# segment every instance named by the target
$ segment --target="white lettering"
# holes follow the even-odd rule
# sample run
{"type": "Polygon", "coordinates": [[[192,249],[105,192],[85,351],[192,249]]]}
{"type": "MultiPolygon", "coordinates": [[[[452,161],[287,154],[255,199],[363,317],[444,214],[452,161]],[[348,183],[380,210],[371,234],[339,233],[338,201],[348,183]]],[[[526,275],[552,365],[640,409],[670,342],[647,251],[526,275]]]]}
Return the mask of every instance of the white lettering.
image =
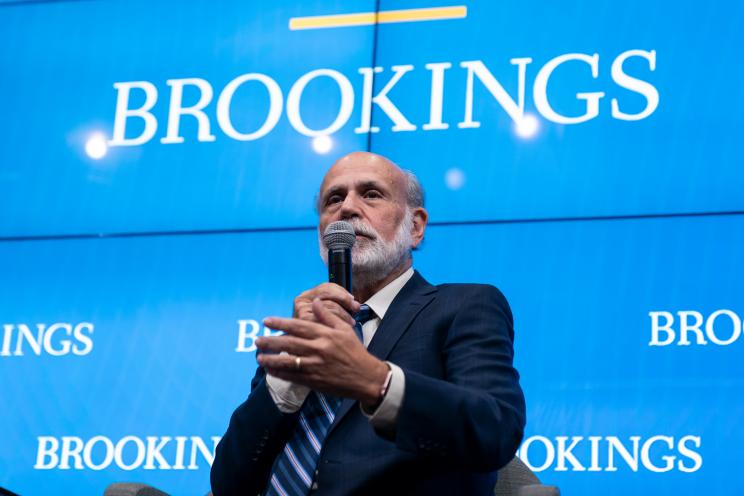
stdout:
{"type": "MultiPolygon", "coordinates": [[[[414,69],[414,65],[397,65],[390,67],[394,73],[393,76],[377,95],[368,100],[363,97],[362,122],[360,126],[353,131],[358,134],[379,131],[379,128],[370,128],[371,112],[371,104],[377,104],[382,111],[395,123],[391,129],[393,132],[410,131],[414,131],[417,127],[405,118],[405,117],[387,96],[390,91],[406,73],[414,69]],[[368,103],[370,108],[366,108],[368,103]]],[[[368,69],[364,73],[360,68],[360,73],[364,74],[365,78],[372,77],[372,69],[368,69]]],[[[369,90],[371,96],[372,87],[372,83],[367,84],[367,79],[365,79],[365,91],[369,90]]],[[[374,67],[374,73],[382,72],[382,68],[374,67]]]]}
{"type": "Polygon", "coordinates": [[[39,436],[37,439],[38,445],[36,462],[33,469],[43,470],[55,469],[59,462],[57,451],[59,447],[59,442],[55,437],[47,436],[39,436]]]}
{"type": "Polygon", "coordinates": [[[171,468],[161,453],[162,448],[172,439],[170,437],[166,436],[160,438],[153,436],[149,436],[145,439],[147,440],[146,461],[143,469],[150,470],[156,469],[155,465],[155,461],[157,458],[158,465],[158,469],[162,470],[171,468]]]}
{"type": "Polygon", "coordinates": [[[591,464],[588,471],[594,472],[602,470],[599,464],[599,448],[602,437],[600,436],[591,436],[587,438],[590,440],[591,450],[591,464]]]}
{"type": "Polygon", "coordinates": [[[701,438],[693,435],[685,435],[676,442],[674,437],[665,435],[655,435],[643,440],[638,436],[631,436],[624,440],[614,436],[557,436],[552,439],[537,435],[524,440],[517,453],[520,459],[534,471],[539,472],[552,468],[557,472],[571,471],[576,472],[583,472],[587,470],[591,472],[618,472],[615,458],[618,453],[629,469],[634,472],[645,470],[652,472],[668,472],[676,468],[682,472],[693,472],[699,470],[703,462],[702,456],[696,448],[701,447],[701,438]],[[606,445],[606,458],[602,458],[601,446],[606,445]],[[545,456],[544,462],[536,466],[535,459],[542,460],[541,456],[545,456]],[[662,444],[666,449],[662,452],[656,447],[662,444]]]}
{"type": "Polygon", "coordinates": [[[62,447],[60,455],[60,465],[56,468],[63,469],[70,469],[69,459],[72,457],[74,460],[73,468],[79,470],[84,468],[81,455],[84,445],[83,441],[79,437],[69,436],[62,437],[62,447]]]}
{"type": "Polygon", "coordinates": [[[187,468],[190,470],[195,470],[199,468],[196,462],[197,451],[201,454],[202,458],[211,466],[213,460],[216,447],[220,440],[220,437],[212,437],[213,444],[212,451],[209,450],[201,438],[192,436],[190,439],[192,444],[190,463],[187,468]]]}
{"type": "Polygon", "coordinates": [[[358,134],[367,133],[375,133],[379,132],[379,127],[375,126],[370,127],[371,121],[372,99],[372,95],[374,83],[374,74],[384,71],[381,67],[376,67],[374,68],[361,68],[357,71],[363,76],[362,102],[361,107],[361,122],[359,127],[355,128],[354,132],[358,134]]]}
{"type": "Polygon", "coordinates": [[[558,124],[576,124],[588,121],[599,115],[599,102],[605,94],[604,92],[584,92],[575,94],[577,99],[586,101],[586,110],[584,114],[574,117],[566,116],[556,113],[548,101],[547,86],[550,76],[557,67],[569,61],[578,61],[583,62],[590,66],[592,78],[597,80],[599,69],[599,54],[589,55],[578,53],[571,53],[556,57],[541,68],[536,77],[533,89],[533,97],[536,108],[547,119],[558,124]]]}
{"type": "Polygon", "coordinates": [[[609,436],[605,438],[608,442],[608,464],[606,471],[612,472],[617,470],[614,464],[614,453],[618,452],[632,471],[637,472],[638,470],[638,456],[640,436],[631,436],[630,439],[633,444],[633,453],[631,454],[617,437],[613,436],[609,436]]]}
{"type": "MultiPolygon", "coordinates": [[[[287,96],[287,116],[291,126],[301,134],[314,137],[335,133],[346,125],[353,112],[355,98],[354,87],[347,76],[330,68],[311,70],[297,79],[291,87],[287,96]],[[311,129],[302,118],[300,101],[307,85],[318,77],[330,77],[340,89],[341,103],[333,122],[321,129],[311,129]]],[[[250,73],[239,76],[228,83],[219,95],[216,114],[218,125],[229,138],[240,141],[256,140],[270,133],[280,120],[284,105],[284,93],[275,80],[261,73],[250,73]],[[232,100],[238,88],[251,81],[262,84],[268,92],[269,104],[265,120],[252,132],[237,131],[231,117],[232,100]]],[[[158,125],[155,115],[151,111],[158,100],[158,90],[153,83],[146,81],[115,82],[117,98],[112,137],[108,146],[132,146],[147,143],[155,135],[158,125]],[[126,126],[135,118],[141,119],[144,125],[138,136],[126,138],[126,126]],[[131,93],[135,90],[144,94],[144,102],[137,108],[130,108],[131,93]]],[[[528,57],[510,58],[510,64],[517,66],[518,84],[515,97],[509,94],[481,60],[464,61],[457,65],[466,71],[463,120],[456,125],[461,129],[479,128],[482,123],[475,118],[474,86],[476,77],[515,123],[519,123],[524,117],[527,66],[534,61],[528,57]]],[[[194,77],[165,80],[170,89],[166,134],[160,141],[166,144],[184,143],[185,139],[180,133],[181,116],[189,115],[197,119],[197,141],[208,142],[216,139],[211,132],[211,123],[204,109],[212,102],[214,91],[212,85],[205,79],[194,77]],[[188,85],[199,91],[198,101],[190,106],[183,106],[184,90],[188,85]]],[[[600,110],[600,101],[606,94],[600,91],[575,93],[575,99],[585,102],[582,115],[570,116],[557,112],[550,103],[548,85],[556,69],[563,66],[576,66],[568,62],[579,62],[589,66],[592,79],[598,80],[600,68],[600,54],[567,53],[553,58],[538,70],[532,88],[533,101],[538,112],[546,119],[561,124],[578,124],[597,118],[600,110]]],[[[391,66],[392,76],[375,95],[376,80],[385,69],[381,67],[361,67],[357,72],[362,76],[361,119],[354,132],[358,134],[379,132],[380,128],[372,125],[372,112],[374,104],[392,121],[392,132],[409,132],[418,129],[391,100],[391,92],[406,74],[415,69],[411,64],[391,66]]],[[[659,92],[650,82],[628,75],[625,62],[639,57],[647,61],[651,72],[656,70],[656,51],[626,50],[613,60],[610,71],[614,85],[646,98],[645,108],[633,114],[614,97],[611,101],[612,118],[634,122],[646,118],[655,112],[659,104],[659,92]]],[[[428,121],[421,126],[424,131],[444,130],[450,128],[443,115],[445,73],[454,66],[453,62],[424,63],[424,68],[431,72],[428,121]]]]}
{"type": "Polygon", "coordinates": [[[74,326],[69,323],[55,323],[48,326],[42,323],[35,326],[36,332],[32,330],[34,325],[23,324],[3,324],[3,335],[2,348],[0,348],[0,356],[24,356],[24,351],[31,350],[34,355],[40,356],[44,353],[57,357],[71,354],[82,355],[89,354],[93,347],[93,342],[90,336],[85,334],[93,334],[93,323],[83,322],[74,326]],[[13,332],[17,329],[15,344],[15,349],[11,350],[13,339],[13,332]]]}
{"type": "Polygon", "coordinates": [[[179,135],[180,116],[184,115],[191,115],[197,119],[198,129],[197,140],[203,142],[208,142],[215,141],[215,136],[210,133],[210,122],[203,110],[211,101],[213,94],[212,86],[206,80],[198,78],[188,78],[184,79],[175,79],[167,80],[166,84],[171,86],[171,94],[168,118],[167,132],[165,137],[161,139],[161,143],[167,144],[184,143],[184,138],[179,135]],[[182,107],[183,89],[184,85],[192,85],[199,89],[200,95],[198,102],[190,107],[182,107]]]}
{"type": "Polygon", "coordinates": [[[680,439],[678,445],[678,450],[681,456],[683,456],[693,461],[693,466],[686,466],[682,460],[678,460],[678,469],[682,472],[690,473],[695,472],[700,469],[703,463],[702,456],[697,452],[688,448],[687,444],[691,441],[695,448],[701,448],[701,438],[698,436],[687,435],[680,439]]]}
{"type": "Polygon", "coordinates": [[[555,449],[551,441],[547,438],[543,436],[533,436],[524,441],[519,451],[520,453],[520,459],[533,471],[539,472],[545,470],[550,466],[551,466],[555,458],[555,449]],[[528,454],[530,448],[534,442],[538,442],[543,445],[546,452],[545,460],[542,465],[536,466],[531,463],[528,454]]]}
{"type": "Polygon", "coordinates": [[[73,333],[74,337],[78,342],[83,344],[83,347],[79,347],[77,343],[72,347],[73,354],[80,356],[89,354],[93,348],[93,341],[91,336],[94,331],[94,325],[88,322],[84,322],[75,326],[73,333]],[[87,335],[83,332],[87,330],[87,335]]]}
{"type": "Polygon", "coordinates": [[[57,323],[48,327],[45,332],[43,341],[45,350],[49,355],[56,356],[60,356],[68,354],[70,352],[71,344],[70,340],[65,339],[60,341],[61,347],[60,349],[55,349],[52,344],[52,339],[56,331],[62,328],[69,337],[72,333],[72,326],[69,324],[61,323],[57,323]]]}
{"type": "Polygon", "coordinates": [[[332,134],[345,125],[352,113],[354,101],[354,94],[352,86],[348,79],[342,74],[334,70],[326,69],[319,69],[307,73],[297,80],[290,90],[287,101],[287,116],[292,126],[300,133],[304,135],[314,137],[332,134]],[[312,130],[305,125],[300,116],[300,102],[302,94],[307,84],[313,79],[322,76],[329,77],[335,81],[339,88],[341,93],[341,103],[339,111],[336,118],[330,125],[323,129],[319,130],[312,130]]]}
{"type": "Polygon", "coordinates": [[[729,345],[738,339],[742,331],[742,322],[738,315],[730,310],[722,309],[715,312],[709,316],[705,324],[706,334],[709,340],[715,344],[723,346],[729,345]],[[723,340],[719,339],[715,333],[714,324],[717,318],[722,315],[726,315],[731,320],[732,326],[732,334],[730,338],[723,340]]]}
{"type": "MultiPolygon", "coordinates": [[[[679,339],[676,345],[683,346],[688,346],[692,344],[704,346],[710,343],[720,346],[727,346],[732,344],[744,334],[744,323],[738,314],[728,309],[719,309],[707,316],[698,311],[692,310],[684,310],[675,312],[679,318],[679,339]],[[692,341],[689,336],[690,332],[695,335],[692,341]]],[[[649,346],[666,346],[674,343],[677,334],[674,329],[675,321],[673,313],[664,311],[649,312],[652,321],[651,330],[652,337],[649,346]],[[659,319],[663,317],[665,322],[661,325],[659,319]],[[659,337],[663,331],[664,337],[659,337]]]]}
{"type": "Polygon", "coordinates": [[[572,451],[579,442],[583,440],[583,436],[573,436],[571,444],[567,447],[566,446],[567,436],[556,436],[557,446],[557,454],[556,458],[557,462],[556,471],[567,471],[566,460],[568,460],[572,467],[572,471],[585,471],[586,469],[573,454],[572,451]]]}
{"type": "Polygon", "coordinates": [[[250,73],[241,76],[231,81],[226,86],[218,98],[217,109],[217,120],[219,125],[223,132],[231,138],[240,141],[250,141],[258,139],[269,133],[277,124],[281,116],[283,104],[283,96],[281,90],[276,82],[269,77],[262,74],[254,73],[250,73]],[[232,124],[230,113],[230,107],[233,96],[237,88],[249,81],[256,81],[264,85],[268,92],[270,105],[266,120],[257,130],[251,133],[241,133],[236,130],[232,124]]]}
{"type": "MultiPolygon", "coordinates": [[[[260,326],[256,320],[250,319],[242,319],[237,321],[238,325],[238,342],[235,351],[238,352],[255,352],[256,350],[255,339],[259,336],[260,326]]],[[[266,327],[263,327],[263,336],[281,335],[281,331],[273,331],[266,327]]]]}
{"type": "Polygon", "coordinates": [[[449,125],[442,122],[443,93],[444,87],[444,71],[451,68],[452,64],[448,62],[443,63],[434,63],[426,64],[424,67],[432,72],[429,121],[421,127],[425,130],[441,130],[448,129],[449,125]]]}
{"type": "Polygon", "coordinates": [[[696,343],[703,345],[707,344],[703,335],[703,333],[700,327],[703,323],[703,318],[702,314],[696,311],[680,311],[677,312],[680,322],[679,334],[680,338],[678,345],[690,345],[690,342],[687,336],[690,331],[694,332],[696,336],[696,343]],[[692,324],[688,323],[688,317],[694,317],[694,323],[692,324]]]}
{"type": "Polygon", "coordinates": [[[252,319],[245,320],[238,320],[239,331],[238,336],[238,343],[235,352],[252,352],[256,351],[255,339],[257,338],[260,327],[257,321],[252,319]],[[245,343],[249,340],[250,344],[245,343]]]}
{"type": "Polygon", "coordinates": [[[0,356],[11,356],[10,348],[13,330],[15,326],[11,324],[3,324],[3,344],[0,350],[0,356]]]}
{"type": "Polygon", "coordinates": [[[45,327],[45,324],[37,324],[37,336],[33,335],[28,325],[24,324],[19,324],[17,327],[19,332],[17,338],[15,354],[17,356],[23,356],[23,343],[24,339],[30,346],[33,351],[37,356],[41,355],[43,339],[43,335],[45,327]]]}
{"type": "Polygon", "coordinates": [[[85,447],[83,453],[83,459],[87,468],[94,470],[102,470],[110,465],[114,458],[114,446],[111,440],[104,436],[99,435],[92,438],[87,442],[85,443],[85,447]],[[102,443],[105,450],[103,459],[100,463],[95,464],[92,459],[92,451],[97,443],[102,443]]]}
{"type": "Polygon", "coordinates": [[[113,134],[112,138],[108,143],[109,146],[132,146],[144,144],[150,140],[154,135],[157,129],[157,121],[154,115],[149,112],[153,107],[157,100],[157,88],[151,83],[147,81],[135,81],[131,82],[122,82],[114,83],[114,88],[117,89],[117,101],[115,115],[113,134]],[[138,117],[144,120],[145,126],[139,137],[126,139],[125,135],[126,127],[126,122],[129,117],[138,117]],[[134,88],[140,89],[145,92],[145,102],[139,109],[128,109],[130,90],[134,88]]]}
{"type": "Polygon", "coordinates": [[[480,60],[461,62],[459,66],[467,69],[465,116],[463,122],[458,124],[458,128],[476,128],[480,127],[481,122],[473,120],[473,95],[474,75],[479,79],[514,122],[519,122],[523,118],[524,110],[524,98],[525,88],[526,66],[532,62],[532,58],[515,58],[510,60],[511,65],[518,65],[518,98],[517,103],[512,99],[503,87],[480,60]]]}
{"type": "Polygon", "coordinates": [[[145,445],[142,440],[134,436],[126,436],[119,441],[116,445],[114,453],[114,459],[117,466],[122,469],[129,471],[138,468],[144,461],[146,454],[146,450],[145,445]],[[133,461],[128,464],[125,463],[123,453],[125,446],[130,442],[134,444],[136,450],[136,454],[133,461]]]}
{"type": "Polygon", "coordinates": [[[185,454],[185,446],[188,439],[186,436],[175,436],[176,444],[176,451],[175,462],[172,468],[175,470],[182,470],[186,468],[184,464],[185,454]]]}
{"type": "Polygon", "coordinates": [[[649,63],[649,70],[654,72],[656,64],[656,51],[630,50],[619,55],[613,62],[611,69],[611,75],[613,80],[621,87],[643,95],[647,101],[646,107],[640,112],[636,114],[631,114],[622,112],[619,107],[618,101],[615,97],[611,101],[612,116],[618,120],[634,121],[641,120],[651,115],[657,109],[659,102],[659,94],[657,89],[652,85],[647,82],[627,75],[623,70],[623,65],[626,60],[631,57],[641,57],[646,59],[649,63]]]}
{"type": "Polygon", "coordinates": [[[676,335],[672,327],[674,323],[674,317],[672,313],[664,311],[653,311],[648,313],[652,321],[652,338],[648,345],[653,346],[665,346],[674,342],[676,335]],[[662,341],[659,337],[660,332],[666,332],[666,339],[662,341]],[[659,320],[662,316],[665,320],[665,325],[660,325],[659,320]]]}
{"type": "Polygon", "coordinates": [[[651,446],[658,441],[664,443],[670,450],[674,448],[674,442],[672,437],[658,435],[650,438],[644,443],[641,452],[641,459],[644,467],[653,472],[668,472],[674,468],[674,464],[675,456],[669,455],[662,455],[661,459],[667,463],[663,466],[658,466],[653,463],[650,457],[651,446]]]}
{"type": "Polygon", "coordinates": [[[98,435],[86,441],[76,436],[63,436],[59,438],[48,436],[38,436],[37,458],[34,468],[40,470],[58,469],[63,470],[73,469],[80,470],[88,469],[97,471],[106,469],[113,465],[119,469],[129,471],[138,469],[153,470],[196,470],[205,465],[199,463],[200,459],[210,466],[213,461],[216,447],[221,437],[211,437],[212,447],[208,448],[204,440],[197,436],[178,436],[174,438],[169,436],[149,436],[144,439],[136,436],[126,436],[114,442],[106,436],[98,435]],[[185,452],[190,441],[190,462],[188,466],[184,466],[185,452]],[[170,441],[176,439],[175,449],[170,441]]]}

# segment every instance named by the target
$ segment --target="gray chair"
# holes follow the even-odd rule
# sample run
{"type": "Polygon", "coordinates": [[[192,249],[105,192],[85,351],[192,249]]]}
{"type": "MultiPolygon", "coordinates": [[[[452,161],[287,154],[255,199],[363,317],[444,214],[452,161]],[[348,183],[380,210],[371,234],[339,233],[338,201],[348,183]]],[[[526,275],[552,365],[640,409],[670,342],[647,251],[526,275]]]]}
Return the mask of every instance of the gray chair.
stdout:
{"type": "MultiPolygon", "coordinates": [[[[537,477],[519,458],[515,458],[498,472],[498,481],[494,490],[494,496],[560,496],[560,490],[554,486],[543,485],[537,477]]],[[[138,483],[113,483],[105,489],[104,496],[169,496],[165,493],[148,485],[138,483]]],[[[207,496],[213,496],[209,492],[207,496]]]]}
{"type": "Polygon", "coordinates": [[[494,496],[560,496],[560,491],[556,486],[543,485],[534,473],[518,458],[516,457],[498,472],[498,480],[494,490],[494,496]]]}
{"type": "MultiPolygon", "coordinates": [[[[112,483],[104,490],[104,496],[169,496],[168,494],[153,487],[140,483],[112,483]]],[[[212,496],[211,491],[205,496],[212,496]]]]}
{"type": "Polygon", "coordinates": [[[112,483],[104,490],[104,496],[169,496],[169,495],[151,486],[139,483],[112,483]]]}

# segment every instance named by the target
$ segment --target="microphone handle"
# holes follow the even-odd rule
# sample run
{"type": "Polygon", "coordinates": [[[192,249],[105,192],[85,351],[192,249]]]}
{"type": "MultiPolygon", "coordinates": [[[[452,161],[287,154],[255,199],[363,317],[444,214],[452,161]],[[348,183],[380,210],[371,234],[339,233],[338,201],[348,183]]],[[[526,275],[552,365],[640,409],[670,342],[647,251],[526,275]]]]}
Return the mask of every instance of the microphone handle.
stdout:
{"type": "Polygon", "coordinates": [[[352,294],[352,264],[351,249],[347,249],[333,250],[329,249],[328,256],[329,282],[335,283],[341,286],[352,294]]]}

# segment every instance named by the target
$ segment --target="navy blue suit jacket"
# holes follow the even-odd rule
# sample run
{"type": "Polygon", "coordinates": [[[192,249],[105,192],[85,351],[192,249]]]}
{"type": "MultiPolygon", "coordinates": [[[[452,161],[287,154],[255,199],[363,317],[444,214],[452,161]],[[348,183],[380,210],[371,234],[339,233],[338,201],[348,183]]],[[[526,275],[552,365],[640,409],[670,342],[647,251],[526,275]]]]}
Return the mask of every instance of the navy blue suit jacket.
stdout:
{"type": "MultiPolygon", "coordinates": [[[[394,432],[377,432],[354,400],[344,399],[322,448],[316,478],[319,495],[394,494],[491,495],[496,479],[496,471],[512,459],[522,438],[525,421],[525,405],[517,371],[513,367],[513,319],[505,297],[494,286],[466,284],[430,285],[416,272],[394,299],[368,348],[369,353],[402,367],[405,374],[405,395],[394,432]]],[[[249,398],[234,411],[226,433],[218,445],[211,473],[212,488],[215,496],[259,494],[265,488],[274,459],[283,448],[296,424],[298,414],[283,414],[277,409],[267,389],[262,369],[257,371],[249,398]]]]}

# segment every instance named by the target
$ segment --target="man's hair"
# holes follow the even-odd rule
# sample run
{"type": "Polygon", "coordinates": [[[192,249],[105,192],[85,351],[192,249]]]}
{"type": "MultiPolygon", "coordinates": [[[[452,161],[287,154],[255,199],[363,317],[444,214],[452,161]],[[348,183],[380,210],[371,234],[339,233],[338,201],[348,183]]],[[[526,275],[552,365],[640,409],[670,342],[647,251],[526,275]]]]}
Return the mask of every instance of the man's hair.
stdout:
{"type": "Polygon", "coordinates": [[[404,169],[403,172],[406,177],[406,193],[407,205],[411,208],[423,208],[425,201],[425,194],[420,182],[414,173],[410,170],[404,169]]]}
{"type": "MultiPolygon", "coordinates": [[[[409,210],[417,208],[423,208],[425,203],[425,193],[421,184],[416,175],[411,171],[407,169],[403,169],[403,172],[406,178],[406,200],[409,210]]],[[[421,248],[421,244],[417,247],[412,249],[411,251],[419,250],[421,248]]]]}

